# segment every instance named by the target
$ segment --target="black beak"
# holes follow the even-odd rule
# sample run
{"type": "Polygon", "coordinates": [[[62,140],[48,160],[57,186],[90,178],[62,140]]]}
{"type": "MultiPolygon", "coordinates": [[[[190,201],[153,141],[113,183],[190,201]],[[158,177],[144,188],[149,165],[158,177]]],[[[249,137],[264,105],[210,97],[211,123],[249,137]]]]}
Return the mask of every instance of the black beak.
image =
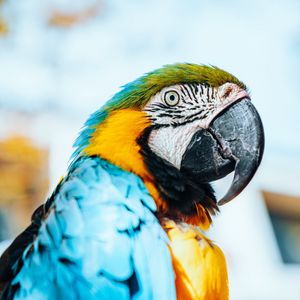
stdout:
{"type": "Polygon", "coordinates": [[[245,98],[226,109],[213,120],[208,129],[201,129],[195,133],[183,156],[181,166],[181,171],[186,174],[194,183],[205,183],[219,179],[227,175],[235,169],[233,181],[227,193],[222,199],[218,201],[218,205],[222,205],[228,202],[237,196],[248,184],[254,175],[261,161],[264,149],[264,133],[262,123],[258,113],[252,104],[249,99],[245,98]]]}

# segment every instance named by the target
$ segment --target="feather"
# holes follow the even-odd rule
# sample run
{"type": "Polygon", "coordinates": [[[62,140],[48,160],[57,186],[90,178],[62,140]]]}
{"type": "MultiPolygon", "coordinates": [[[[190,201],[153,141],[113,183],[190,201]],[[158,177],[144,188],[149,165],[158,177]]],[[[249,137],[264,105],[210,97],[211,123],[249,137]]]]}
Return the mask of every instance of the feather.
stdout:
{"type": "Polygon", "coordinates": [[[118,299],[122,300],[137,299],[154,299],[171,300],[176,298],[175,291],[174,277],[171,260],[164,232],[154,214],[155,205],[140,179],[136,176],[120,169],[97,157],[89,158],[85,157],[73,162],[69,170],[69,174],[65,177],[48,204],[48,210],[38,229],[38,233],[33,242],[29,243],[24,253],[15,265],[13,277],[3,294],[2,299],[88,299],[118,299]]]}

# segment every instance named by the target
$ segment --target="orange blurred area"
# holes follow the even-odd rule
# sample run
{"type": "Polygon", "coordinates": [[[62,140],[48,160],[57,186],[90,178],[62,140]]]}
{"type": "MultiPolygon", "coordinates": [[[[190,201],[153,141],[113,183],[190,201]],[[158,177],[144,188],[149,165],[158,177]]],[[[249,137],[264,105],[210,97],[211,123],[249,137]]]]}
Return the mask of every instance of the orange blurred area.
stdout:
{"type": "Polygon", "coordinates": [[[38,204],[43,201],[47,193],[49,185],[48,164],[48,159],[49,155],[48,150],[42,149],[35,145],[32,141],[25,137],[21,136],[12,136],[8,138],[0,141],[0,208],[8,217],[11,223],[10,227],[15,233],[25,228],[28,224],[32,213],[38,204]]]}
{"type": "Polygon", "coordinates": [[[99,2],[84,9],[76,13],[74,11],[73,13],[67,12],[62,12],[56,9],[50,8],[51,13],[49,13],[49,18],[48,22],[50,26],[66,27],[70,27],[81,23],[89,20],[101,13],[103,4],[101,0],[100,2],[99,2]]]}

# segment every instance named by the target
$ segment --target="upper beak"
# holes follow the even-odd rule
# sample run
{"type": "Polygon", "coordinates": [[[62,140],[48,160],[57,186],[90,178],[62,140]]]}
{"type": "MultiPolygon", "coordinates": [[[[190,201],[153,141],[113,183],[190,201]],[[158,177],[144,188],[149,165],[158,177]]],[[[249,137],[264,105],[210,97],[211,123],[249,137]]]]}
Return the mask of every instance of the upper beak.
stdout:
{"type": "Polygon", "coordinates": [[[181,171],[185,173],[196,182],[208,182],[216,180],[225,176],[235,170],[233,181],[228,191],[222,199],[218,201],[218,205],[222,205],[228,202],[237,196],[248,184],[254,175],[261,161],[264,149],[264,134],[262,122],[257,111],[248,98],[245,98],[240,101],[227,108],[212,121],[208,129],[201,129],[195,133],[183,156],[181,164],[181,171]]]}

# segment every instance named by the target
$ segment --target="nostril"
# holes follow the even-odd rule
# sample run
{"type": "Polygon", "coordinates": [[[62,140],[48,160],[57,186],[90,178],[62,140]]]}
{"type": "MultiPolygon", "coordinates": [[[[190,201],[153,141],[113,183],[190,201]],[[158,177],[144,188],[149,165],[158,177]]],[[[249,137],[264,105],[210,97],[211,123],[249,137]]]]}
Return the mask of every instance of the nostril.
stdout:
{"type": "Polygon", "coordinates": [[[226,98],[230,95],[233,89],[231,88],[233,87],[227,87],[225,91],[224,92],[223,96],[226,98]]]}

